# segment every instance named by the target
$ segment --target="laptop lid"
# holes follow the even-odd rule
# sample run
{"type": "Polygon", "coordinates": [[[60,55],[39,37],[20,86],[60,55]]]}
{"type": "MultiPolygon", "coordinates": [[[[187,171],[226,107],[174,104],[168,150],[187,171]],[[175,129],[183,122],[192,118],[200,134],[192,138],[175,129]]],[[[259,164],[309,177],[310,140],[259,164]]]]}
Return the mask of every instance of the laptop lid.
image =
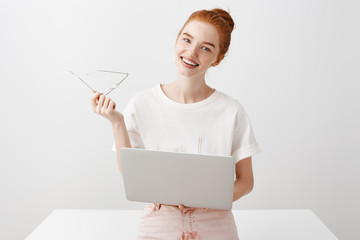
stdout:
{"type": "Polygon", "coordinates": [[[121,148],[120,152],[124,184],[125,188],[126,198],[131,201],[177,205],[182,204],[187,207],[207,208],[229,210],[232,208],[235,166],[235,158],[226,156],[218,156],[183,153],[160,151],[132,148],[121,148]]]}

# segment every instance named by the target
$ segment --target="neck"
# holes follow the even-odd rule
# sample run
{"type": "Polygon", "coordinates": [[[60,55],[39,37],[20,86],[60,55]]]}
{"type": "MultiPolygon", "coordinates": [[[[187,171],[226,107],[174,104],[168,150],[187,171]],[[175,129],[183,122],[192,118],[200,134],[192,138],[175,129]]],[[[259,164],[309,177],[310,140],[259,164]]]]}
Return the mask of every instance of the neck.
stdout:
{"type": "Polygon", "coordinates": [[[173,99],[174,97],[176,101],[183,103],[193,103],[198,102],[205,99],[210,96],[213,92],[214,90],[207,85],[205,81],[205,76],[186,77],[181,75],[178,75],[177,80],[169,85],[172,85],[170,86],[172,90],[173,91],[169,90],[173,93],[173,99]]]}

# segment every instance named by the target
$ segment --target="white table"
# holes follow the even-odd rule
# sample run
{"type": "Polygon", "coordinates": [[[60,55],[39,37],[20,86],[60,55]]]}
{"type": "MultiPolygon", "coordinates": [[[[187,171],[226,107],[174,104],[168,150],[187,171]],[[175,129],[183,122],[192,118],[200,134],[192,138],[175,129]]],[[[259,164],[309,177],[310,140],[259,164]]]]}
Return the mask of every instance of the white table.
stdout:
{"type": "MultiPolygon", "coordinates": [[[[142,211],[140,210],[92,210],[56,209],[24,240],[106,240],[135,239],[136,237],[142,211]]],[[[241,240],[329,240],[338,239],[319,219],[310,209],[300,209],[298,210],[232,210],[238,227],[239,236],[241,240]]]]}

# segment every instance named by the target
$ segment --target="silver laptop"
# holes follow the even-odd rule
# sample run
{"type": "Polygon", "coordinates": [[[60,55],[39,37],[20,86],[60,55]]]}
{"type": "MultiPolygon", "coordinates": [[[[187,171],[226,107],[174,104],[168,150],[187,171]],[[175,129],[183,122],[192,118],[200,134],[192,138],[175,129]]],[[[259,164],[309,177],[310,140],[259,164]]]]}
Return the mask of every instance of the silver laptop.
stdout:
{"type": "Polygon", "coordinates": [[[183,153],[149,150],[133,148],[121,148],[120,152],[124,184],[125,188],[126,198],[131,201],[177,205],[182,204],[187,207],[207,208],[229,210],[232,208],[235,168],[235,158],[226,156],[218,156],[183,153]]]}

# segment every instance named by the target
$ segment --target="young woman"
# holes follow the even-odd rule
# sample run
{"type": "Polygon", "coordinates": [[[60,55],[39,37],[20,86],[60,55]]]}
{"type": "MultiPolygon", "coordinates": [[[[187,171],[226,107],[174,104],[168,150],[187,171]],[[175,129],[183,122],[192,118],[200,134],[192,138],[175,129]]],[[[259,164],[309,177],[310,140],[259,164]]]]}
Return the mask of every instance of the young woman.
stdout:
{"type": "MultiPolygon", "coordinates": [[[[94,111],[108,119],[112,124],[115,142],[114,148],[116,152],[119,169],[122,174],[119,150],[123,147],[143,148],[147,149],[229,156],[233,156],[237,160],[236,167],[236,178],[234,185],[233,201],[237,200],[251,191],[253,187],[252,156],[261,151],[255,139],[249,119],[242,105],[236,100],[222,92],[212,88],[206,84],[205,74],[208,69],[219,64],[228,50],[234,23],[228,12],[220,9],[195,11],[188,19],[179,33],[174,48],[175,62],[178,72],[176,81],[166,84],[159,84],[149,89],[137,93],[129,102],[122,114],[115,109],[115,103],[109,98],[96,91],[91,98],[91,103],[94,111]]],[[[146,203],[139,230],[138,239],[239,239],[232,211],[194,208],[146,203]]]]}

